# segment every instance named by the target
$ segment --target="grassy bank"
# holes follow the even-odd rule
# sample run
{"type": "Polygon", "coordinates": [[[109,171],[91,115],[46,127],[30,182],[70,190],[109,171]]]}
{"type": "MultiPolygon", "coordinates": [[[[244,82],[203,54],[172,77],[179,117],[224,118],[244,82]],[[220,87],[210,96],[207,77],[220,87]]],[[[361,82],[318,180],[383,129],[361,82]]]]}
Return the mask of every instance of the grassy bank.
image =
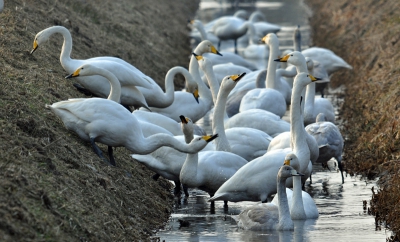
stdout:
{"type": "MultiPolygon", "coordinates": [[[[74,97],[86,97],[72,87],[72,82],[63,78],[67,74],[60,65],[59,58],[62,42],[61,35],[55,35],[32,55],[29,54],[35,34],[45,28],[55,25],[63,25],[70,30],[73,40],[72,58],[84,59],[97,56],[117,56],[131,63],[163,85],[165,73],[172,67],[178,65],[187,67],[190,50],[186,24],[189,17],[193,16],[200,1],[168,1],[156,0],[136,1],[122,0],[118,1],[44,0],[35,1],[7,0],[0,18],[0,119],[0,241],[132,241],[147,240],[154,230],[162,226],[170,216],[171,202],[170,183],[163,179],[156,181],[151,179],[152,173],[129,157],[129,152],[122,147],[115,152],[118,168],[107,167],[92,151],[91,147],[65,128],[60,120],[43,107],[48,104],[74,97]]],[[[182,79],[176,81],[176,85],[182,87],[182,79]]],[[[103,152],[107,153],[107,147],[101,146],[103,152]]]]}
{"type": "Polygon", "coordinates": [[[353,66],[354,71],[345,71],[335,74],[331,82],[334,87],[345,84],[346,88],[345,101],[340,111],[340,115],[344,122],[342,133],[346,135],[344,160],[346,169],[350,174],[361,174],[369,178],[380,177],[379,188],[375,189],[371,202],[371,207],[376,217],[377,223],[384,222],[389,229],[400,235],[400,165],[400,78],[400,1],[383,1],[371,0],[359,1],[341,0],[335,1],[307,0],[307,4],[312,8],[314,13],[311,19],[313,45],[329,48],[342,57],[353,66]]]}

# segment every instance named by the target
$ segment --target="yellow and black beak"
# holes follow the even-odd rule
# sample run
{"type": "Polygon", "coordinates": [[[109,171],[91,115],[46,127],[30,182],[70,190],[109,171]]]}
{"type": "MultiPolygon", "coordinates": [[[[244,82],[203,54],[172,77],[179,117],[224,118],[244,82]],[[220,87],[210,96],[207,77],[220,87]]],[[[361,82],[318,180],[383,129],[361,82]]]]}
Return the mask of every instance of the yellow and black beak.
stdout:
{"type": "Polygon", "coordinates": [[[202,137],[206,142],[210,142],[218,137],[218,134],[214,134],[216,135],[212,135],[202,136],[202,137]]]}
{"type": "Polygon", "coordinates": [[[185,116],[181,115],[180,114],[180,119],[182,123],[187,124],[188,122],[188,120],[185,116]]]}
{"type": "Polygon", "coordinates": [[[36,50],[38,48],[38,44],[36,40],[36,38],[33,43],[33,48],[30,53],[31,54],[33,54],[36,50]]]}
{"type": "Polygon", "coordinates": [[[285,55],[284,57],[276,59],[273,61],[282,62],[287,62],[288,58],[289,60],[290,55],[285,55]]]}
{"type": "Polygon", "coordinates": [[[198,89],[194,89],[196,90],[193,92],[193,95],[195,99],[197,102],[198,104],[199,102],[199,96],[198,89]]]}
{"type": "Polygon", "coordinates": [[[223,56],[219,51],[218,53],[218,50],[213,46],[211,46],[211,52],[218,55],[223,56]]]}
{"type": "Polygon", "coordinates": [[[73,73],[65,77],[66,79],[75,78],[73,77],[78,77],[81,69],[80,68],[78,69],[73,73]]]}
{"type": "Polygon", "coordinates": [[[192,54],[198,61],[203,59],[203,56],[199,55],[197,55],[197,54],[193,52],[192,54]]]}
{"type": "Polygon", "coordinates": [[[286,165],[290,166],[290,160],[285,160],[284,163],[284,165],[286,165]]]}
{"type": "Polygon", "coordinates": [[[318,81],[319,80],[323,80],[321,78],[317,78],[309,74],[308,76],[309,76],[312,82],[318,81]]]}
{"type": "Polygon", "coordinates": [[[230,76],[230,77],[234,82],[238,82],[242,77],[246,75],[246,73],[241,73],[243,74],[235,75],[230,76]]]}

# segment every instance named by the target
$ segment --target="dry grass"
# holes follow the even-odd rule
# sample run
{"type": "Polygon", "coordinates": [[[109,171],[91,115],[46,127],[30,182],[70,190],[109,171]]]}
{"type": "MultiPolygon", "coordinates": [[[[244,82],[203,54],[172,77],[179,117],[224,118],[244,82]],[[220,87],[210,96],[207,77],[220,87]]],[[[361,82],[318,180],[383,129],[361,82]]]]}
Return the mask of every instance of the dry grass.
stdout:
{"type": "MultiPolygon", "coordinates": [[[[345,101],[341,109],[341,116],[344,121],[342,132],[346,137],[344,162],[347,170],[350,174],[357,173],[372,178],[380,176],[380,187],[373,197],[372,207],[378,220],[386,223],[387,228],[393,230],[396,234],[400,234],[400,218],[398,209],[400,204],[400,180],[399,176],[400,168],[398,164],[400,160],[400,119],[400,35],[400,1],[389,1],[370,0],[360,1],[341,0],[335,1],[307,0],[308,4],[315,10],[315,16],[310,20],[314,31],[313,40],[315,45],[329,48],[342,57],[353,66],[354,71],[344,71],[335,75],[332,81],[333,86],[346,85],[345,101]]],[[[392,240],[399,240],[395,236],[392,240]]]]}
{"type": "MultiPolygon", "coordinates": [[[[128,152],[120,147],[115,154],[118,167],[112,168],[104,165],[92,151],[90,145],[81,141],[76,135],[66,130],[59,119],[43,107],[48,104],[74,97],[85,97],[73,88],[71,82],[64,79],[66,74],[58,61],[63,38],[58,35],[52,36],[49,42],[39,48],[33,55],[29,55],[35,33],[52,25],[63,25],[70,29],[74,43],[72,58],[86,58],[105,55],[118,56],[131,63],[162,84],[167,70],[176,65],[187,66],[190,51],[185,20],[195,13],[199,2],[179,0],[172,3],[160,0],[133,1],[125,0],[116,1],[46,0],[31,1],[7,0],[0,18],[0,138],[0,241],[129,241],[148,240],[150,235],[165,223],[171,211],[171,184],[163,179],[156,182],[150,178],[152,174],[147,169],[130,158],[128,152]]],[[[182,87],[181,80],[177,80],[177,85],[182,87]]],[[[105,154],[107,149],[101,146],[105,154]]]]}

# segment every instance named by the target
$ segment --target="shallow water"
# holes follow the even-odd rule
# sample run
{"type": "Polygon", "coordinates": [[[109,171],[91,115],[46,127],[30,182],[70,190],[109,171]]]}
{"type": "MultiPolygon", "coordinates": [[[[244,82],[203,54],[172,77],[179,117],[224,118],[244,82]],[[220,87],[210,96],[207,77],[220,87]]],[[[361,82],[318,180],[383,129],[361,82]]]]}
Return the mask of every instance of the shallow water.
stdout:
{"type": "MultiPolygon", "coordinates": [[[[306,190],[313,198],[319,210],[320,215],[317,220],[309,220],[295,223],[295,230],[283,232],[273,231],[246,231],[238,228],[234,219],[243,209],[256,203],[250,202],[229,203],[229,207],[225,209],[222,201],[215,202],[215,208],[211,209],[207,200],[210,196],[201,190],[191,190],[189,199],[182,198],[176,200],[174,211],[166,228],[158,232],[156,236],[162,241],[280,241],[383,241],[391,235],[391,231],[376,230],[374,217],[370,215],[363,208],[363,201],[371,199],[372,192],[371,188],[376,186],[376,182],[355,177],[345,176],[345,183],[341,184],[340,174],[336,170],[333,160],[330,164],[331,170],[324,169],[318,165],[313,167],[312,183],[306,182],[306,190]],[[188,227],[180,226],[179,219],[189,223],[188,227]]],[[[250,3],[240,5],[240,9],[244,9],[251,13],[256,8],[264,13],[268,22],[277,24],[283,27],[278,34],[281,49],[291,48],[293,46],[292,37],[293,31],[297,25],[301,25],[303,47],[307,47],[309,43],[309,34],[308,19],[311,15],[309,9],[300,1],[284,0],[279,2],[265,1],[255,1],[254,5],[250,3]]],[[[230,8],[230,3],[218,1],[203,0],[196,18],[206,22],[220,16],[234,13],[236,9],[230,8]]],[[[209,121],[207,117],[200,121],[209,134],[209,121]]],[[[232,50],[232,42],[221,45],[221,50],[232,50]]],[[[333,99],[333,103],[337,105],[339,99],[333,99]]],[[[261,67],[266,65],[262,62],[261,67]]]]}

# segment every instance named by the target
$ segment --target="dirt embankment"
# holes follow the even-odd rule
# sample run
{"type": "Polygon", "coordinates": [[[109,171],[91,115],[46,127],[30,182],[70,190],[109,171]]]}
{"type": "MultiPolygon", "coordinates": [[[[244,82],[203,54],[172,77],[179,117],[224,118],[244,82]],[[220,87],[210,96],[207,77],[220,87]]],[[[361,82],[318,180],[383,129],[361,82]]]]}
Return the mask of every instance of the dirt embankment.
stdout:
{"type": "MultiPolygon", "coordinates": [[[[170,183],[163,179],[151,180],[152,173],[129,157],[129,152],[122,148],[116,150],[117,168],[107,167],[92,151],[90,145],[82,141],[74,134],[66,130],[61,121],[46,109],[44,105],[75,97],[86,97],[74,89],[71,81],[63,79],[66,73],[60,65],[59,56],[63,39],[60,35],[54,35],[32,55],[29,54],[35,34],[45,28],[55,25],[64,25],[71,31],[73,40],[72,58],[84,59],[97,56],[117,56],[131,63],[163,85],[164,77],[169,68],[178,65],[187,67],[190,52],[186,20],[194,15],[200,1],[173,1],[153,0],[139,1],[121,0],[117,1],[45,0],[33,1],[7,0],[3,11],[0,15],[0,174],[0,241],[132,241],[147,240],[154,230],[162,226],[170,215],[171,203],[170,183]]],[[[182,79],[176,81],[177,86],[182,86],[182,79]]],[[[103,152],[107,153],[106,146],[101,146],[103,152]]]]}
{"type": "MultiPolygon", "coordinates": [[[[351,174],[362,174],[370,178],[381,176],[379,190],[375,189],[371,204],[372,209],[377,218],[378,226],[381,221],[386,222],[387,227],[400,236],[400,139],[400,7],[400,1],[364,0],[360,1],[344,0],[331,1],[317,0],[306,0],[307,4],[313,9],[314,14],[311,20],[313,45],[329,48],[342,57],[353,66],[354,71],[345,71],[335,74],[332,80],[332,85],[337,86],[342,84],[346,85],[345,101],[340,111],[340,115],[344,122],[341,133],[346,134],[344,161],[347,171],[351,174]]],[[[398,237],[393,239],[398,241],[398,237]]]]}

